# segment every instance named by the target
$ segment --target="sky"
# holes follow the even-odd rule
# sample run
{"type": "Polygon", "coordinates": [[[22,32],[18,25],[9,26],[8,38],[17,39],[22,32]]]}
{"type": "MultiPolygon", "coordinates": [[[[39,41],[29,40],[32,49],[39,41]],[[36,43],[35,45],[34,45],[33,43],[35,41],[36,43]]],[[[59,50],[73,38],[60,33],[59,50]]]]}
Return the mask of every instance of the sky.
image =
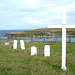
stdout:
{"type": "Polygon", "coordinates": [[[47,28],[48,25],[62,25],[62,11],[63,7],[66,7],[67,15],[67,23],[65,24],[72,25],[70,24],[75,25],[75,0],[0,0],[0,30],[20,30],[24,29],[22,30],[30,29],[45,28],[47,28]]]}

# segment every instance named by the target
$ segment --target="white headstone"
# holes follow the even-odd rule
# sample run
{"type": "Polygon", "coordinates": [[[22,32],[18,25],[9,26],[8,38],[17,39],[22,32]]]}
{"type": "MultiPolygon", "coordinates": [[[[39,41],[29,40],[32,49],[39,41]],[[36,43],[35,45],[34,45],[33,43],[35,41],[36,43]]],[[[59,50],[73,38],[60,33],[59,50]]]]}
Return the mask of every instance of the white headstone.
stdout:
{"type": "Polygon", "coordinates": [[[24,50],[25,50],[24,40],[20,40],[21,49],[24,50]]]}
{"type": "Polygon", "coordinates": [[[6,42],[5,45],[9,45],[9,42],[6,42]]]}
{"type": "Polygon", "coordinates": [[[34,46],[32,46],[31,49],[31,55],[37,55],[37,48],[34,46]]]}
{"type": "Polygon", "coordinates": [[[17,49],[17,40],[14,40],[13,45],[13,49],[17,49]]]}
{"type": "Polygon", "coordinates": [[[50,56],[50,46],[49,45],[45,45],[44,48],[44,56],[50,56]]]}

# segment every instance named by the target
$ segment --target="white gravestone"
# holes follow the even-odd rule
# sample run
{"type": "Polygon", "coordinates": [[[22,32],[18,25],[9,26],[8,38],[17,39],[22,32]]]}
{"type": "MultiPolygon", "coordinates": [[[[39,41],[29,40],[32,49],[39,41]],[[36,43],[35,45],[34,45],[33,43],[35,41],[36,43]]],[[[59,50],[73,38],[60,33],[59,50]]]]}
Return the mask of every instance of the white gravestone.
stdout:
{"type": "Polygon", "coordinates": [[[24,50],[25,50],[24,40],[20,40],[21,49],[24,50]]]}
{"type": "Polygon", "coordinates": [[[44,48],[44,56],[50,56],[50,46],[49,45],[45,45],[44,48]]]}
{"type": "Polygon", "coordinates": [[[17,49],[17,40],[14,40],[13,45],[13,49],[17,49]]]}
{"type": "Polygon", "coordinates": [[[9,45],[9,42],[6,42],[5,45],[9,45]]]}
{"type": "Polygon", "coordinates": [[[37,55],[37,48],[34,46],[32,46],[31,49],[31,55],[37,55]]]}

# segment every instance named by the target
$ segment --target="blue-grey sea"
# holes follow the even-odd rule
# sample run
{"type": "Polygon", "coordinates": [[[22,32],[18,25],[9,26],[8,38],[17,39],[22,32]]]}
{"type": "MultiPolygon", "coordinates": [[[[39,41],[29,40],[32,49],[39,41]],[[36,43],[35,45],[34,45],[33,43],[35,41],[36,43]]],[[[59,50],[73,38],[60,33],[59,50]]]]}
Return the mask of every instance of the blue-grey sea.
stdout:
{"type": "Polygon", "coordinates": [[[7,33],[17,32],[26,31],[24,30],[0,30],[0,36],[2,36],[2,37],[7,33]]]}

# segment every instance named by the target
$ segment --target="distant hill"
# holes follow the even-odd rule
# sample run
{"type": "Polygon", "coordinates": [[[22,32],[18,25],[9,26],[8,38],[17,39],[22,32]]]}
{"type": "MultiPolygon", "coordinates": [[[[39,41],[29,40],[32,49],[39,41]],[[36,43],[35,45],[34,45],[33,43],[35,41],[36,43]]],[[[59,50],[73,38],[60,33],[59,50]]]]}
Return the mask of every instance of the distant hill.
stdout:
{"type": "MultiPolygon", "coordinates": [[[[57,28],[59,29],[51,28],[39,28],[41,29],[28,30],[15,33],[8,33],[5,35],[10,36],[24,37],[34,37],[32,36],[37,37],[43,36],[41,37],[46,36],[54,36],[52,35],[57,36],[61,36],[62,32],[62,29],[57,28]]],[[[67,29],[67,35],[70,36],[75,36],[75,29],[67,29]]]]}

